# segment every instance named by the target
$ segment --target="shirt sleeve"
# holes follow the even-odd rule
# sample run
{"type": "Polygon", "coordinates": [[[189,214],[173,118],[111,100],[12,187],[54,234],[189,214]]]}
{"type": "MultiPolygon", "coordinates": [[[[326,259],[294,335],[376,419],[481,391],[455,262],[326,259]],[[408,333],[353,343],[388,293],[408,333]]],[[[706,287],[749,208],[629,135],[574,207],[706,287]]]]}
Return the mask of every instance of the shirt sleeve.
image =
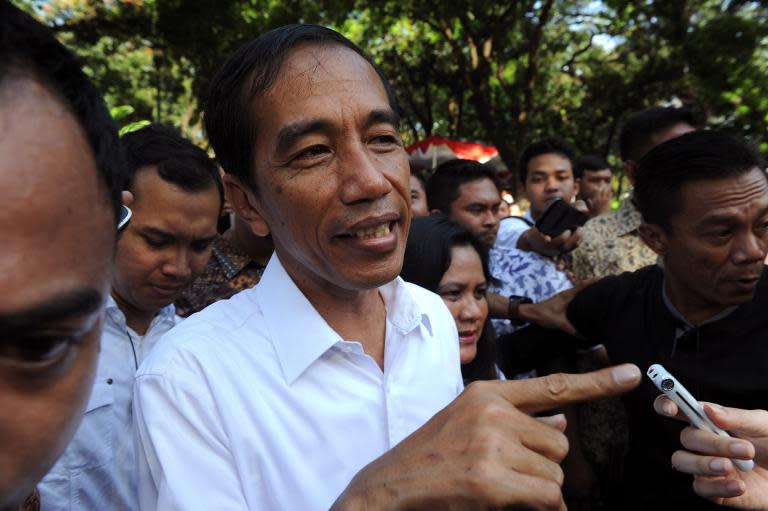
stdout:
{"type": "Polygon", "coordinates": [[[139,507],[140,511],[171,510],[248,510],[230,446],[210,391],[204,386],[183,385],[162,375],[147,374],[136,377],[133,404],[139,474],[139,507]]]}

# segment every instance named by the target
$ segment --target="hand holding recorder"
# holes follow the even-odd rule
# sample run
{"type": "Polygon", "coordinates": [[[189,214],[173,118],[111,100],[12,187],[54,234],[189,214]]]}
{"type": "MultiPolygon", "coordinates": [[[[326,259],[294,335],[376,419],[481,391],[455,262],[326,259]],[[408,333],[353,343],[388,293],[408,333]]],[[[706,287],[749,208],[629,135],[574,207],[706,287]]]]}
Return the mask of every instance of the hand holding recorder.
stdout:
{"type": "Polygon", "coordinates": [[[768,509],[768,413],[764,410],[746,410],[724,407],[714,404],[697,402],[662,366],[654,365],[648,371],[649,376],[664,394],[655,400],[654,409],[661,415],[695,422],[683,411],[694,409],[703,417],[695,416],[697,421],[708,423],[723,433],[728,430],[732,435],[713,432],[708,425],[702,428],[688,427],[681,432],[681,443],[686,450],[676,451],[671,458],[672,464],[677,470],[694,475],[693,489],[697,494],[719,504],[746,509],[768,509]],[[670,395],[675,386],[678,392],[676,397],[670,395]],[[752,467],[747,471],[737,468],[736,462],[744,468],[752,467]],[[673,380],[666,383],[667,391],[662,388],[665,379],[673,380]],[[690,408],[686,403],[696,403],[690,408]],[[680,399],[681,395],[686,396],[685,400],[680,399]]]}

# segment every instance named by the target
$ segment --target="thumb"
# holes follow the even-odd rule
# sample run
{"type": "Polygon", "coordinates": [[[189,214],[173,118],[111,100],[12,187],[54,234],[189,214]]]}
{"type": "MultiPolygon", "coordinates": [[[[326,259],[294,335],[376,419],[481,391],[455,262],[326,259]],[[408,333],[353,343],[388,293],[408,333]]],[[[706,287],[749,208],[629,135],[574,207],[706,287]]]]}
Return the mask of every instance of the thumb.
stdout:
{"type": "Polygon", "coordinates": [[[597,371],[581,374],[552,374],[544,377],[522,380],[498,382],[499,393],[504,398],[523,412],[532,413],[549,410],[568,404],[603,398],[622,394],[636,387],[641,379],[641,373],[638,367],[632,364],[623,364],[597,371]]]}

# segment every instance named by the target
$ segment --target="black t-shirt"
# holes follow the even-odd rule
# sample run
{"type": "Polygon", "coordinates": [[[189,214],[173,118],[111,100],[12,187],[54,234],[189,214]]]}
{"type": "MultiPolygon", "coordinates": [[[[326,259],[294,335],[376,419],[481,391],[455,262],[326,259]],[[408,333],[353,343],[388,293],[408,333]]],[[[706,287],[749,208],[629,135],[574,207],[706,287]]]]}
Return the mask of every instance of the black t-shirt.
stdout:
{"type": "MultiPolygon", "coordinates": [[[[567,309],[568,320],[591,342],[604,344],[613,363],[633,362],[644,372],[651,364],[660,363],[699,399],[741,408],[768,408],[768,272],[764,271],[752,302],[741,305],[724,317],[685,331],[684,324],[671,313],[664,302],[662,293],[663,273],[658,266],[650,266],[634,272],[606,278],[580,292],[567,309]],[[679,328],[685,333],[678,337],[679,328]]],[[[645,376],[640,387],[624,396],[629,422],[630,443],[624,482],[625,509],[720,509],[724,509],[694,494],[692,488],[692,476],[671,469],[671,454],[681,448],[679,434],[683,427],[680,422],[658,416],[651,405],[659,392],[645,376]]]]}

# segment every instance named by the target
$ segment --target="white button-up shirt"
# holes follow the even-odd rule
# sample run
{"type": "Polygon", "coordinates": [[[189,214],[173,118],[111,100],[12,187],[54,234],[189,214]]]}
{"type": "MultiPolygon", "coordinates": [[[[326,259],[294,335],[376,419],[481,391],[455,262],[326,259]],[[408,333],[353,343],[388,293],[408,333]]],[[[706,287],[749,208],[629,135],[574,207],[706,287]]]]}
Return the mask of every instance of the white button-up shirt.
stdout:
{"type": "Polygon", "coordinates": [[[196,313],[167,335],[162,344],[141,367],[136,378],[134,409],[140,448],[140,510],[295,510],[327,509],[361,468],[387,451],[452,401],[462,389],[457,331],[452,317],[440,297],[398,278],[378,289],[387,309],[384,372],[356,341],[342,339],[323,319],[286,273],[276,255],[272,258],[258,286],[196,313]]]}
{"type": "Polygon", "coordinates": [[[39,485],[42,510],[103,510],[117,511],[138,509],[137,468],[135,456],[132,411],[133,383],[137,367],[161,337],[182,319],[175,315],[173,304],[163,308],[153,319],[145,335],[141,336],[127,326],[125,316],[110,296],[107,302],[96,376],[84,417],[72,441],[56,464],[39,485]]]}

